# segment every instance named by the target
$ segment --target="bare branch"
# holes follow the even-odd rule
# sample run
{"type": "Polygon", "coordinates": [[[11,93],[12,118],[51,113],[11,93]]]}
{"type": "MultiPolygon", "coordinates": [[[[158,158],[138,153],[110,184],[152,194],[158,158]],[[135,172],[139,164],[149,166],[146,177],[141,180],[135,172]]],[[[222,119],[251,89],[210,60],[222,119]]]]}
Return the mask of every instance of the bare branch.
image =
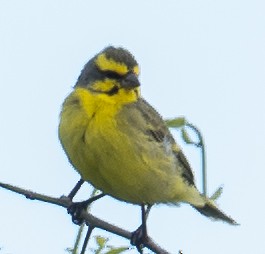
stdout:
{"type": "MultiPolygon", "coordinates": [[[[36,200],[56,205],[61,206],[66,209],[74,203],[67,197],[63,196],[59,198],[56,198],[38,193],[8,184],[0,182],[0,187],[4,188],[16,193],[23,195],[27,198],[32,200],[36,200]]],[[[99,228],[114,234],[130,240],[131,238],[131,232],[125,230],[119,227],[115,226],[96,217],[84,210],[80,216],[90,227],[99,228]]],[[[144,246],[150,250],[158,254],[168,254],[170,253],[162,248],[157,244],[149,237],[148,237],[144,243],[144,246]]]]}

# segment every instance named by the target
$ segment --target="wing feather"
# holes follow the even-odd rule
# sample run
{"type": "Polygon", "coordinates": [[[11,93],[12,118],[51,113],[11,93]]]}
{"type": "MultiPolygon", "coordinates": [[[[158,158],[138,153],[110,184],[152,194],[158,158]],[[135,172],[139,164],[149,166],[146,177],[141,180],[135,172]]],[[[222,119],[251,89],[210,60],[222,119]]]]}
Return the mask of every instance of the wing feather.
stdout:
{"type": "Polygon", "coordinates": [[[129,118],[128,120],[131,124],[139,122],[142,123],[137,126],[142,133],[152,142],[164,143],[169,144],[172,152],[176,158],[179,165],[180,165],[182,177],[186,180],[187,184],[194,185],[194,176],[191,167],[186,158],[184,154],[176,143],[173,137],[161,116],[151,105],[142,98],[140,98],[137,102],[127,105],[127,108],[133,107],[133,110],[128,110],[131,112],[126,116],[129,118]]]}

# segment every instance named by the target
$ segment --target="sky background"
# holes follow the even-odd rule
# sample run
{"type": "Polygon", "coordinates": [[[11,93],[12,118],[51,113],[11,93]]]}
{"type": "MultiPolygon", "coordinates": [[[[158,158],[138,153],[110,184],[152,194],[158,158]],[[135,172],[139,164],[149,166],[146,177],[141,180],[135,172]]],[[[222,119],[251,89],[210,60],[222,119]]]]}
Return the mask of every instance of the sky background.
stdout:
{"type": "MultiPolygon", "coordinates": [[[[67,160],[58,140],[57,129],[61,104],[74,85],[84,64],[107,45],[123,46],[134,54],[141,67],[142,95],[166,118],[184,116],[202,131],[207,147],[208,185],[210,195],[222,184],[225,190],[218,201],[220,208],[242,225],[237,227],[209,220],[187,205],[179,207],[161,205],[152,209],[148,222],[149,235],[172,254],[182,250],[184,254],[264,253],[265,218],[264,190],[265,168],[264,164],[265,144],[265,117],[264,113],[265,81],[265,1],[227,0],[220,1],[192,0],[183,1],[171,0],[137,0],[133,1],[115,0],[82,1],[56,0],[34,1],[0,0],[0,165],[0,181],[56,197],[69,193],[79,177],[67,160]]],[[[49,253],[64,254],[67,247],[72,247],[78,227],[71,222],[71,218],[63,208],[27,199],[4,189],[0,189],[0,254],[40,254],[49,253]]],[[[92,214],[131,231],[135,230],[140,223],[140,209],[136,206],[123,203],[110,198],[104,198],[93,205],[92,214]]],[[[197,149],[183,144],[178,131],[173,131],[177,140],[182,146],[194,170],[199,188],[201,188],[200,155],[197,149]]],[[[109,237],[110,243],[117,246],[128,245],[128,241],[96,229],[93,234],[109,237]]],[[[87,184],[79,194],[76,200],[86,199],[92,190],[87,184]]],[[[134,248],[128,253],[137,253],[134,248]]]]}

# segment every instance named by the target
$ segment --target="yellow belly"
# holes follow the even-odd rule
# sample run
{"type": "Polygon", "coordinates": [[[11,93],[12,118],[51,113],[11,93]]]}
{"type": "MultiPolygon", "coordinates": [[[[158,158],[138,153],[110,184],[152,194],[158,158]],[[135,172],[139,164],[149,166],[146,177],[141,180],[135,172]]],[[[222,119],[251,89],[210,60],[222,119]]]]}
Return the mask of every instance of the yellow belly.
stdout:
{"type": "Polygon", "coordinates": [[[96,99],[83,89],[72,93],[65,102],[61,115],[61,120],[59,128],[59,134],[61,142],[67,154],[70,161],[81,175],[83,179],[91,183],[93,186],[107,194],[124,201],[137,204],[148,203],[148,204],[161,203],[167,203],[181,201],[185,195],[185,185],[178,172],[175,162],[175,157],[165,152],[159,145],[149,141],[143,133],[139,131],[135,123],[131,122],[122,121],[119,114],[120,108],[115,105],[103,103],[99,101],[92,101],[96,99]]]}

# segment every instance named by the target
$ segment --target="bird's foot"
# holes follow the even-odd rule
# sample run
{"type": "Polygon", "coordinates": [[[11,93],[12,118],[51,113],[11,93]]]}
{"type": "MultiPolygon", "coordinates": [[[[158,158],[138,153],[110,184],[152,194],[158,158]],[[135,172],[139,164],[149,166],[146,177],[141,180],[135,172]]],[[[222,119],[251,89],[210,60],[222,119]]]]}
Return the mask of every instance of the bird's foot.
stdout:
{"type": "Polygon", "coordinates": [[[131,244],[135,246],[136,246],[137,249],[139,253],[143,253],[143,250],[144,244],[147,240],[148,238],[147,234],[146,229],[145,230],[142,224],[136,231],[132,232],[131,239],[131,244]]]}
{"type": "Polygon", "coordinates": [[[81,225],[84,221],[84,220],[81,216],[82,211],[87,209],[88,205],[87,201],[82,201],[84,202],[74,202],[69,206],[67,210],[70,215],[72,216],[72,220],[74,224],[81,225]]]}
{"type": "Polygon", "coordinates": [[[83,210],[87,210],[88,206],[93,202],[101,198],[106,195],[104,193],[100,193],[102,194],[99,194],[90,198],[87,200],[80,202],[74,202],[69,206],[67,210],[70,215],[71,213],[73,223],[78,224],[76,225],[80,225],[85,221],[83,220],[85,219],[81,218],[81,214],[83,210]]]}

